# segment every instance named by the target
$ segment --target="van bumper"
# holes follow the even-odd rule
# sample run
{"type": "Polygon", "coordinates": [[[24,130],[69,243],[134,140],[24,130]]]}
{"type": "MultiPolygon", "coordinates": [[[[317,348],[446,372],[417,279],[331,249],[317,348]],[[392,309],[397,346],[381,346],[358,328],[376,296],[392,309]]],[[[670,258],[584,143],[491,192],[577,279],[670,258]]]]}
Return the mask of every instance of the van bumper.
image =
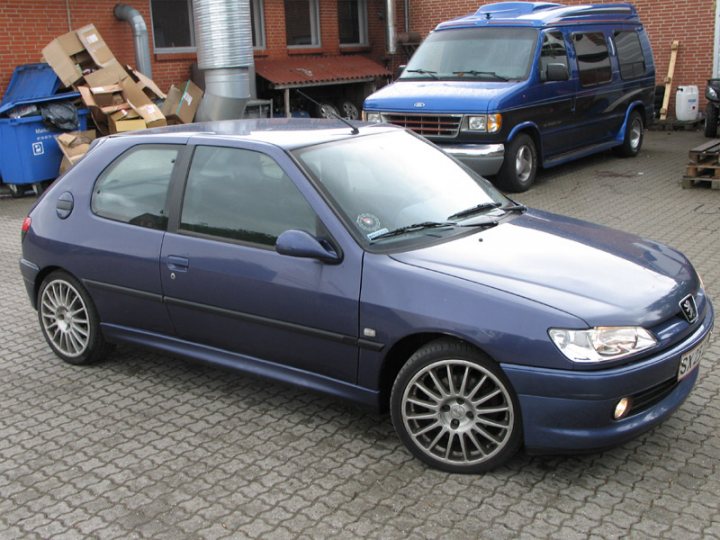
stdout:
{"type": "Polygon", "coordinates": [[[445,145],[439,144],[438,146],[446,152],[459,160],[479,174],[491,176],[497,174],[501,167],[504,159],[504,144],[476,144],[454,145],[445,145]]]}

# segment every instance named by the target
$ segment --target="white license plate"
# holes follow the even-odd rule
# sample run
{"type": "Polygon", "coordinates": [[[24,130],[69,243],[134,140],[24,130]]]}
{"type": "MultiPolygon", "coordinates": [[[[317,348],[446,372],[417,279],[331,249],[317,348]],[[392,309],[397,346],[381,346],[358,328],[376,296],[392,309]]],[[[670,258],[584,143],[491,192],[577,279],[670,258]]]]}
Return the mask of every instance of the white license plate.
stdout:
{"type": "Polygon", "coordinates": [[[701,343],[692,350],[682,355],[680,362],[677,377],[677,381],[681,380],[691,373],[698,365],[707,345],[709,341],[710,334],[708,334],[701,343]]]}

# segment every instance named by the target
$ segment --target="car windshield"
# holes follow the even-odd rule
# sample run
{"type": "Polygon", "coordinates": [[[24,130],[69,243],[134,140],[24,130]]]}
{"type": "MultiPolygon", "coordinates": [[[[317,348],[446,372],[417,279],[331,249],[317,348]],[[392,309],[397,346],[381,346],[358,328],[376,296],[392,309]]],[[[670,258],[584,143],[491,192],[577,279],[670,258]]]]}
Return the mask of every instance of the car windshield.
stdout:
{"type": "Polygon", "coordinates": [[[438,31],[430,34],[414,54],[399,80],[426,79],[451,80],[467,79],[489,81],[514,81],[527,79],[537,39],[537,30],[529,28],[469,28],[438,31]]]}
{"type": "Polygon", "coordinates": [[[513,204],[484,179],[464,167],[431,144],[403,130],[398,130],[351,138],[299,149],[293,152],[352,230],[366,244],[384,245],[407,241],[417,241],[451,234],[479,220],[488,219],[487,214],[504,215],[497,208],[513,204]]]}

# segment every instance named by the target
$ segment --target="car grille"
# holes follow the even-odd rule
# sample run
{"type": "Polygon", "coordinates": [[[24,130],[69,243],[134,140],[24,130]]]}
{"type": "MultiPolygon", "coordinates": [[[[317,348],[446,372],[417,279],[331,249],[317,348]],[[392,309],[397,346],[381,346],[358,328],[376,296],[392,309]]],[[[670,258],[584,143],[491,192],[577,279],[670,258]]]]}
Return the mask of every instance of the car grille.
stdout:
{"type": "Polygon", "coordinates": [[[386,122],[404,127],[424,136],[447,137],[453,137],[457,136],[462,118],[462,115],[437,115],[415,114],[390,114],[384,113],[383,117],[386,122]]]}
{"type": "Polygon", "coordinates": [[[655,386],[631,396],[631,407],[628,416],[639,413],[651,407],[659,402],[673,391],[677,384],[677,379],[674,377],[655,386]]]}

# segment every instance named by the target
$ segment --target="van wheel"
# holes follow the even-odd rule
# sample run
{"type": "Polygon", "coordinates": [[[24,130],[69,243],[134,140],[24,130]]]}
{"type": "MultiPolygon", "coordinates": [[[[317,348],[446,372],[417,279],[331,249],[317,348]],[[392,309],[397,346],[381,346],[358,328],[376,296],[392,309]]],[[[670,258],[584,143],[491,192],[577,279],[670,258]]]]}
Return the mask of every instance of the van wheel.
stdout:
{"type": "Polygon", "coordinates": [[[704,135],[709,138],[715,138],[717,134],[718,124],[718,107],[711,103],[708,103],[706,107],[705,114],[704,135]]]}
{"type": "Polygon", "coordinates": [[[507,145],[502,166],[498,174],[498,186],[502,189],[509,192],[523,192],[528,190],[534,182],[538,166],[537,151],[533,139],[525,133],[521,133],[507,145]]]}
{"type": "Polygon", "coordinates": [[[644,136],[644,123],[641,114],[637,111],[632,111],[628,119],[623,144],[613,149],[618,156],[625,157],[633,157],[637,156],[641,149],[644,136]]]}
{"type": "Polygon", "coordinates": [[[391,391],[391,415],[393,424],[400,438],[413,455],[433,467],[447,472],[466,473],[479,473],[488,471],[502,464],[515,454],[521,444],[522,433],[519,403],[508,380],[500,368],[488,357],[476,349],[462,342],[442,339],[427,344],[414,353],[398,374],[391,391]]]}

